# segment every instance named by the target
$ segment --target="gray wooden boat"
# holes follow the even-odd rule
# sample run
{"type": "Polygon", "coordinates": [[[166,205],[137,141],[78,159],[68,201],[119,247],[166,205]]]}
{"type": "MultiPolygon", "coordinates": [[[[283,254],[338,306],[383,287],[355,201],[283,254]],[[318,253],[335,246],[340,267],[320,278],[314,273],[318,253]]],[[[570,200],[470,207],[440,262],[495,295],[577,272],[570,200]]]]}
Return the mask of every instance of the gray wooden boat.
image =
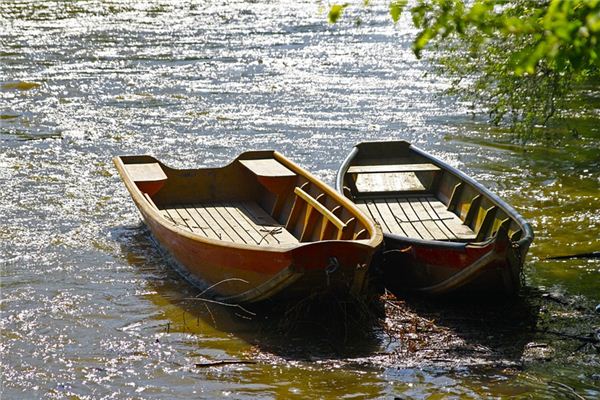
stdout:
{"type": "Polygon", "coordinates": [[[474,179],[405,141],[361,142],[351,152],[338,170],[336,189],[355,202],[359,208],[380,224],[384,234],[385,249],[380,266],[384,273],[385,285],[392,289],[407,289],[432,294],[441,294],[459,291],[503,292],[509,294],[517,293],[520,287],[523,261],[534,236],[530,224],[509,205],[474,179]]]}

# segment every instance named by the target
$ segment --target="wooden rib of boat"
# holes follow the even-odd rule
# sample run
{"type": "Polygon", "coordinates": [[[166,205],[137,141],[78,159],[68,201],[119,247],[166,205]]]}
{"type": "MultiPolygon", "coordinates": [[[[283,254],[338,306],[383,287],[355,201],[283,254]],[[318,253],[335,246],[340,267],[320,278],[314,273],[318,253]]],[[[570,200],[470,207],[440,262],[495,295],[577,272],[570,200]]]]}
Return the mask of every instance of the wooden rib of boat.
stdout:
{"type": "Polygon", "coordinates": [[[181,170],[169,168],[151,156],[119,156],[113,160],[120,175],[154,237],[176,260],[180,270],[191,282],[202,288],[209,288],[213,296],[232,303],[256,302],[275,297],[298,298],[320,290],[346,291],[359,296],[366,288],[367,271],[373,255],[381,245],[383,237],[380,229],[351,202],[276,151],[253,151],[244,153],[225,167],[181,170]]]}
{"type": "Polygon", "coordinates": [[[338,191],[352,200],[381,226],[384,233],[384,249],[382,260],[382,268],[386,286],[395,289],[409,289],[431,294],[442,294],[457,291],[492,291],[513,294],[520,289],[523,260],[533,239],[532,227],[513,208],[472,178],[405,141],[367,142],[356,145],[338,171],[336,186],[338,191]]]}

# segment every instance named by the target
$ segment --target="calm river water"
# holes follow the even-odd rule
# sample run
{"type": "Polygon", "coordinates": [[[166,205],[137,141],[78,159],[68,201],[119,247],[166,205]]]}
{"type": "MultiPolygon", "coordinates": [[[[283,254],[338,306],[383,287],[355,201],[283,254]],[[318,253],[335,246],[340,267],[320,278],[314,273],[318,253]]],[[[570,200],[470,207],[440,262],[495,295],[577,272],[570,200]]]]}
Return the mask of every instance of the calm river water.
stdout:
{"type": "MultiPolygon", "coordinates": [[[[328,25],[325,10],[317,1],[158,1],[119,0],[43,1],[1,0],[0,5],[0,322],[0,395],[1,399],[200,398],[427,398],[457,397],[598,398],[600,394],[600,364],[597,345],[569,337],[592,337],[600,322],[593,309],[600,301],[600,263],[596,260],[547,261],[548,256],[600,249],[600,94],[590,89],[586,94],[590,108],[571,121],[579,135],[559,143],[536,144],[523,151],[506,145],[488,146],[480,139],[496,132],[471,115],[470,107],[442,94],[448,83],[431,72],[428,62],[416,60],[409,47],[415,34],[406,16],[394,27],[384,1],[360,12],[361,25],[351,13],[338,25],[328,25]],[[535,309],[533,327],[514,340],[516,368],[480,367],[465,361],[451,367],[440,363],[378,365],[320,356],[320,351],[296,336],[288,345],[309,348],[310,358],[276,350],[279,338],[233,312],[188,301],[197,292],[173,272],[153,243],[110,161],[115,154],[151,153],[173,167],[222,165],[246,149],[277,149],[331,184],[337,167],[356,141],[405,138],[485,182],[533,222],[537,237],[526,265],[527,288],[521,302],[535,309]],[[269,361],[198,369],[194,364],[220,360],[253,360],[267,354],[269,361]],[[527,349],[544,348],[544,355],[522,360],[527,349]]],[[[357,354],[367,358],[388,350],[390,341],[382,337],[358,347],[357,354]]]]}

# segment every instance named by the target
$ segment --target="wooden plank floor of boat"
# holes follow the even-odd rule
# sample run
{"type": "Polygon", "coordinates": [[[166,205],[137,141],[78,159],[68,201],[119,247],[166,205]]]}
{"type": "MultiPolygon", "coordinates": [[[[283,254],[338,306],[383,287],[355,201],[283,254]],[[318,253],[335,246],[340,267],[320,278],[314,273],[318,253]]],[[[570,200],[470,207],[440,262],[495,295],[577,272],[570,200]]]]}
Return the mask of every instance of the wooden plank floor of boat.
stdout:
{"type": "Polygon", "coordinates": [[[476,239],[476,233],[469,227],[463,224],[458,216],[447,210],[446,206],[433,195],[394,197],[382,199],[357,200],[356,203],[360,209],[380,224],[384,233],[390,233],[412,238],[428,240],[444,240],[448,241],[455,240],[472,240],[476,239]]]}
{"type": "Polygon", "coordinates": [[[208,238],[229,242],[254,245],[277,246],[299,243],[295,237],[276,221],[255,202],[212,202],[210,203],[171,205],[160,207],[160,212],[165,218],[186,230],[208,238]]]}

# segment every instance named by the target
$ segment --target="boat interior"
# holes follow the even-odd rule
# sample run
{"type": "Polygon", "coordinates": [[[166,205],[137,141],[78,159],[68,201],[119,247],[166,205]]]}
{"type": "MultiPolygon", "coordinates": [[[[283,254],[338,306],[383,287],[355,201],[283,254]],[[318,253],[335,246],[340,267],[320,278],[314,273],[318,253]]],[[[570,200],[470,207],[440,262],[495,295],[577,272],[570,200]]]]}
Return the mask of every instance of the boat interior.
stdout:
{"type": "Polygon", "coordinates": [[[276,152],[246,152],[225,167],[190,170],[180,170],[169,168],[150,156],[124,156],[120,158],[131,182],[135,184],[150,207],[158,211],[163,218],[180,228],[203,237],[238,244],[289,247],[299,243],[326,240],[358,240],[369,239],[372,235],[367,222],[342,204],[344,200],[337,192],[316,180],[310,179],[296,166],[276,152]]]}
{"type": "Polygon", "coordinates": [[[379,223],[384,233],[397,235],[413,239],[460,242],[482,242],[496,236],[502,227],[511,240],[518,240],[522,234],[519,224],[499,205],[485,193],[449,170],[440,166],[431,159],[412,150],[409,142],[373,142],[360,144],[343,177],[343,186],[344,194],[355,202],[362,211],[379,223]]]}

